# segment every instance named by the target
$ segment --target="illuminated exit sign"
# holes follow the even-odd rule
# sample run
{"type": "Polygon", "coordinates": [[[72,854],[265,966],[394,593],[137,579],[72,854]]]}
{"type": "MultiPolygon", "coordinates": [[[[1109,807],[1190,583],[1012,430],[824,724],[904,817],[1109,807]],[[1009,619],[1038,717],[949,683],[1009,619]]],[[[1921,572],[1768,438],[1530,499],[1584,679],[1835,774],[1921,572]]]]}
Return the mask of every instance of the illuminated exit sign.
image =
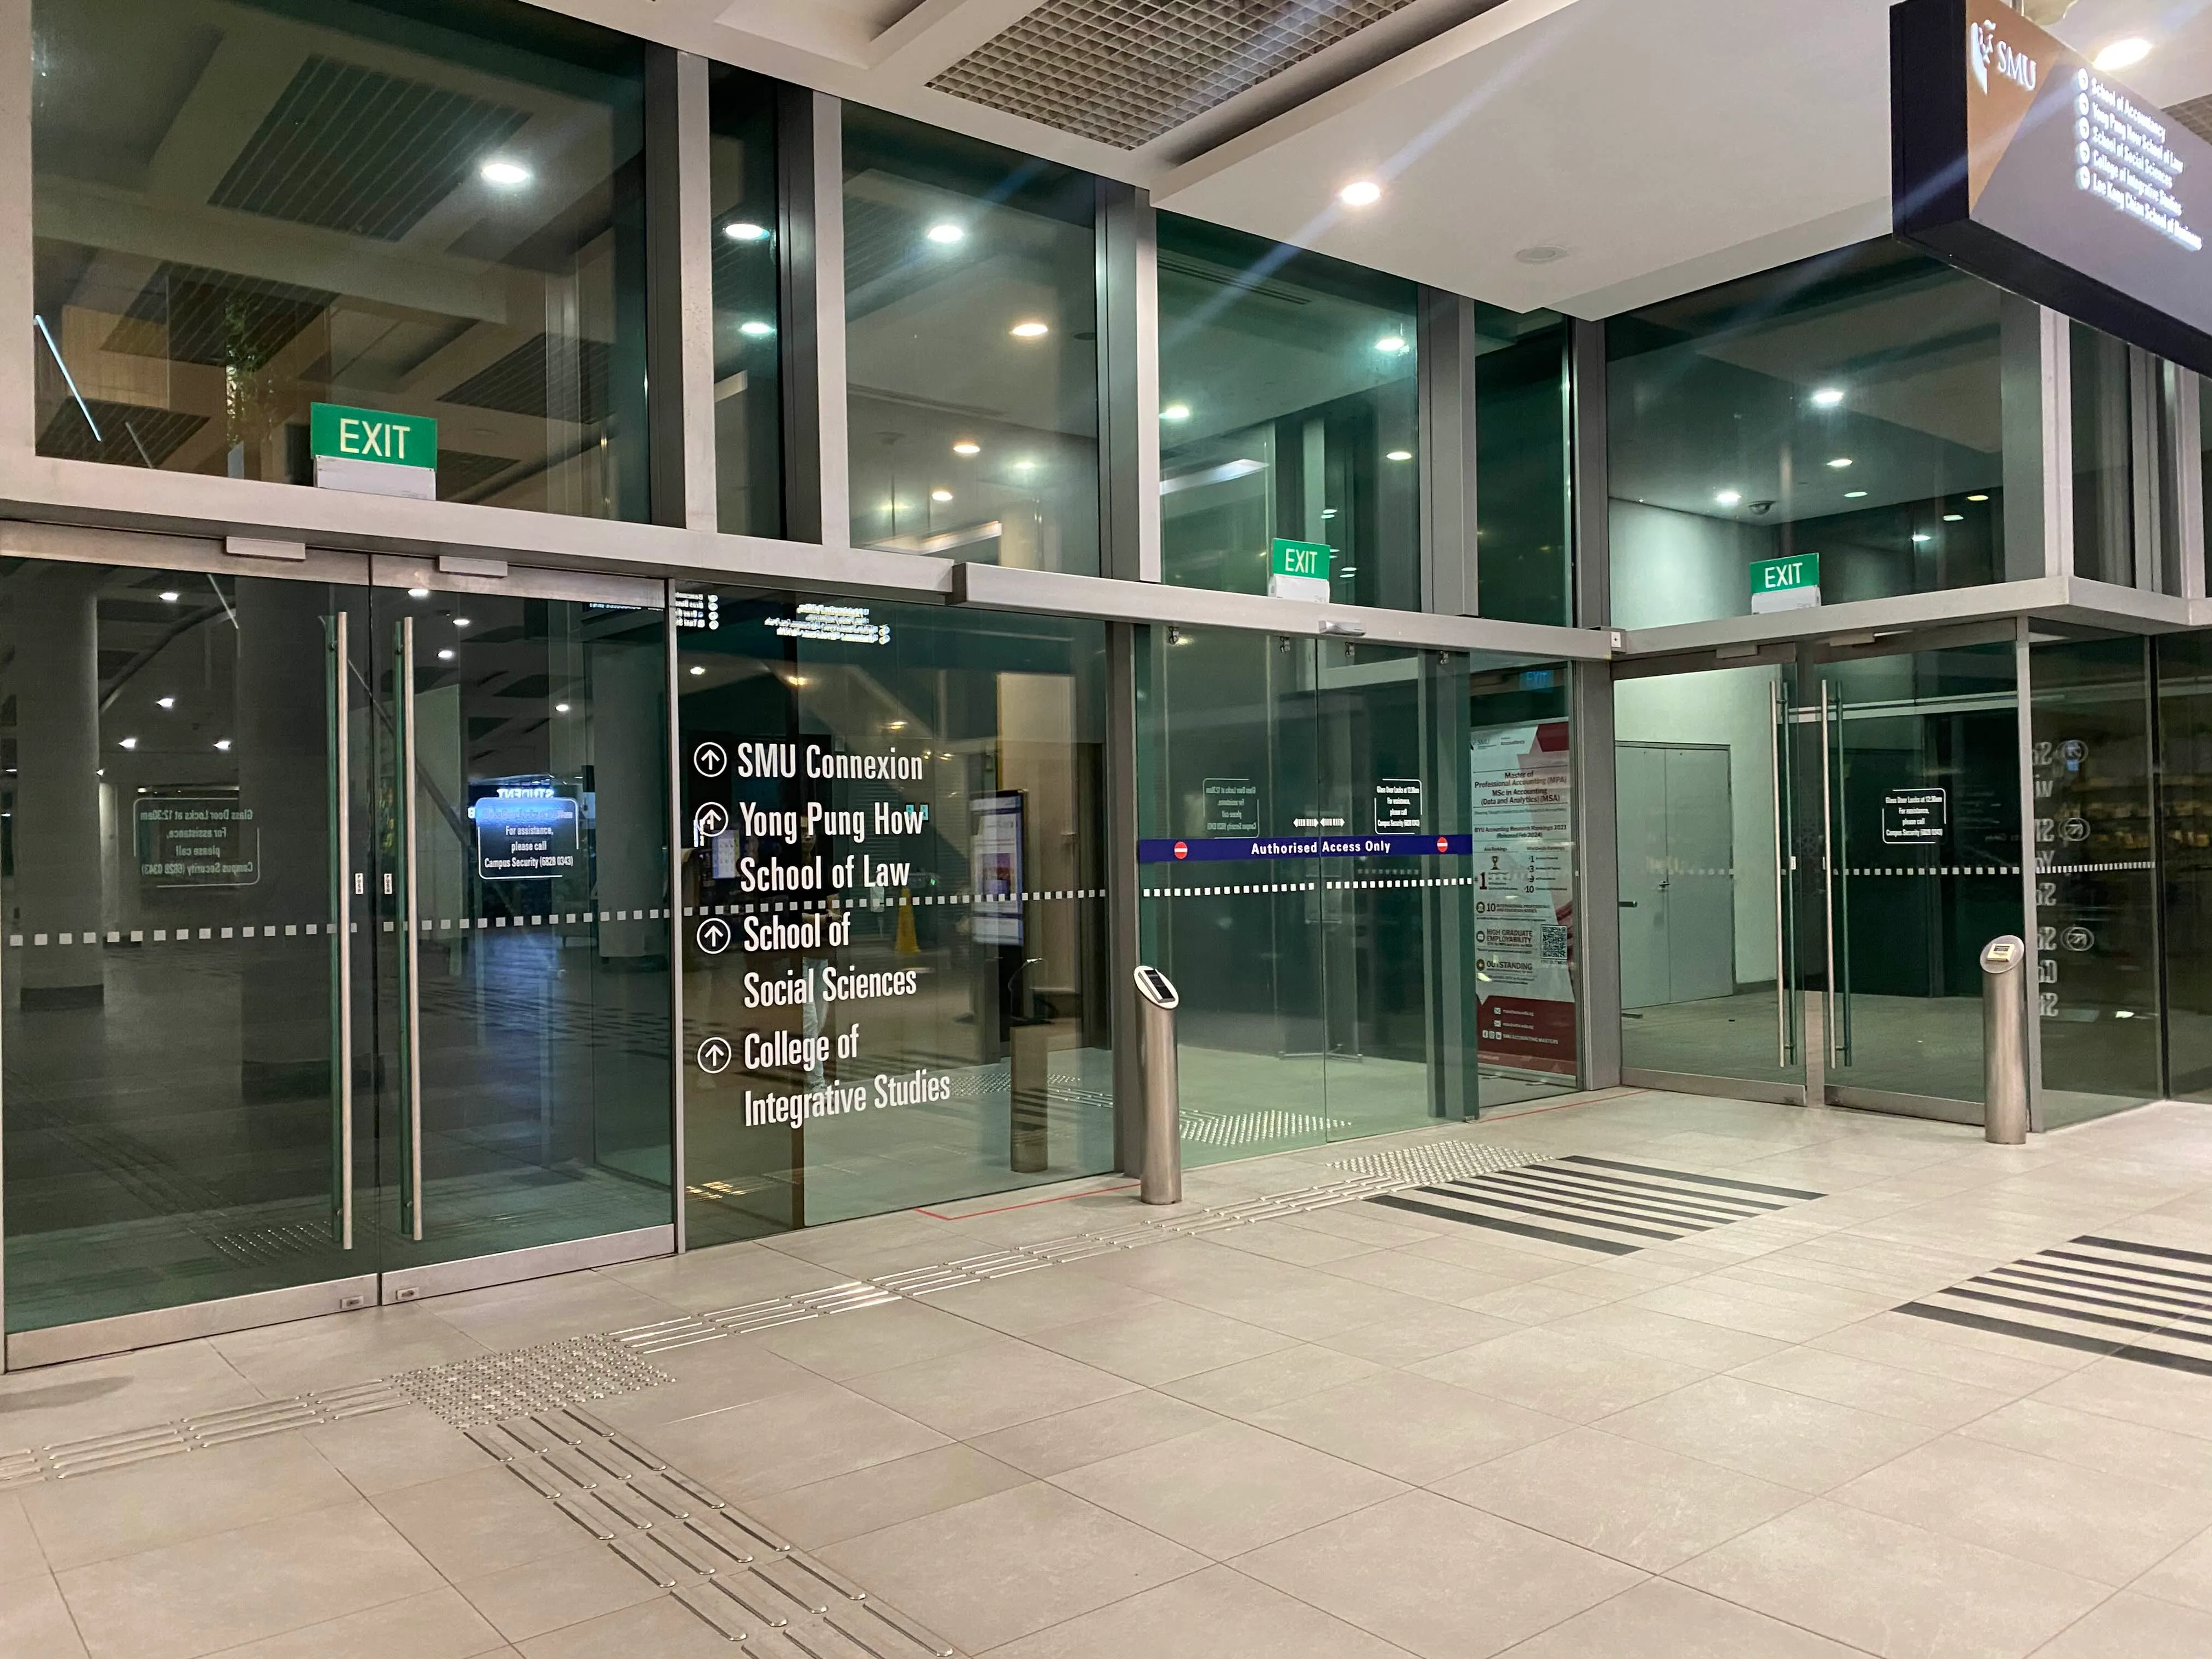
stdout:
{"type": "Polygon", "coordinates": [[[1756,614],[1820,606],[1821,603],[1819,554],[1807,553],[1788,558],[1756,561],[1749,565],[1750,604],[1752,611],[1756,614]]]}
{"type": "Polygon", "coordinates": [[[1326,603],[1331,597],[1330,577],[1334,549],[1324,544],[1276,538],[1272,542],[1268,596],[1326,603]]]}
{"type": "Polygon", "coordinates": [[[317,487],[426,500],[436,499],[437,422],[433,418],[319,403],[311,405],[310,439],[317,487]]]}

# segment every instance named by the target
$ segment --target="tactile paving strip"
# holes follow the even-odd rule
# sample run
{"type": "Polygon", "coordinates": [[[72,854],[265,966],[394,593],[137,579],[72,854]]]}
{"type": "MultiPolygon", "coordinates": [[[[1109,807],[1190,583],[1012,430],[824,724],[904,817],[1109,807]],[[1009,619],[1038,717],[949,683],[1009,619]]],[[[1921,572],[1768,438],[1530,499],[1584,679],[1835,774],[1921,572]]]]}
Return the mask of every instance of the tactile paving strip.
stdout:
{"type": "Polygon", "coordinates": [[[407,1398],[380,1381],[347,1388],[313,1393],[167,1421],[142,1428],[0,1455],[0,1489],[52,1479],[63,1479],[398,1407],[407,1403],[407,1398]]]}
{"type": "Polygon", "coordinates": [[[726,1641],[767,1659],[957,1659],[957,1649],[803,1552],[632,1439],[579,1407],[571,1406],[467,1429],[468,1439],[726,1641]]]}
{"type": "Polygon", "coordinates": [[[457,1428],[466,1429],[553,1409],[609,1398],[673,1382],[673,1378],[638,1358],[632,1346],[603,1335],[588,1334],[405,1372],[389,1378],[389,1385],[457,1428]]]}
{"type": "Polygon", "coordinates": [[[1333,1167],[1355,1174],[1386,1177],[1403,1185],[1417,1185],[1437,1180],[1466,1178],[1545,1161],[1551,1155],[1470,1139],[1454,1139],[1337,1161],[1333,1167]]]}

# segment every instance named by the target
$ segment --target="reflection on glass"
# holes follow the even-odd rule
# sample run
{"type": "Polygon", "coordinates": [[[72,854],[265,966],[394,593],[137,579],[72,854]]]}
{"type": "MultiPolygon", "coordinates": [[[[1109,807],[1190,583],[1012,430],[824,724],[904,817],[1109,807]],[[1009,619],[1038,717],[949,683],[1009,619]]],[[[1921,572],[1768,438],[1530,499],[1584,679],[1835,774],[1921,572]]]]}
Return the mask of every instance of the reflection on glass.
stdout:
{"type": "Polygon", "coordinates": [[[1516,314],[1477,303],[1475,349],[1479,611],[1483,616],[1570,626],[1573,618],[1571,460],[1571,410],[1568,325],[1549,311],[1516,314]]]}
{"type": "Polygon", "coordinates": [[[2161,1040],[2157,941],[2159,886],[2154,864],[2148,642],[2136,637],[2039,643],[2032,650],[2033,769],[2035,781],[2040,1031],[2045,1123],[2056,1127],[2159,1097],[2161,1040]]]}
{"type": "Polygon", "coordinates": [[[848,103],[844,125],[844,203],[851,484],[854,544],[1018,567],[1094,574],[1099,570],[1095,179],[1090,175],[848,103]]]}
{"type": "Polygon", "coordinates": [[[1178,1030],[1186,1160],[1205,1162],[1475,1115],[1477,912],[1473,850],[1478,838],[1507,866],[1525,830],[1500,810],[1476,821],[1470,799],[1468,660],[1450,653],[1226,631],[1153,629],[1146,636],[1139,666],[1139,821],[1144,958],[1164,969],[1182,994],[1178,1030]]]}
{"type": "Polygon", "coordinates": [[[2021,913],[2019,759],[2014,647],[2009,642],[1956,650],[1878,657],[1823,666],[1833,715],[1828,738],[1832,780],[1830,860],[1834,886],[1837,1041],[1829,1086],[1979,1103],[1983,1095],[1981,946],[1992,938],[2020,930],[2021,913]]]}
{"type": "Polygon", "coordinates": [[[1966,586],[2040,573],[2039,318],[2033,307],[1885,240],[1646,307],[1607,324],[1610,514],[1614,624],[1640,628],[1751,613],[1754,562],[1817,556],[1820,599],[1826,604],[1966,586]]]}
{"type": "Polygon", "coordinates": [[[2155,643],[2158,680],[2159,777],[2164,878],[2162,916],[2170,1093],[2176,1098],[2212,1099],[2212,635],[2199,632],[2161,636],[2155,643]]]}
{"type": "Polygon", "coordinates": [[[1639,1071],[1723,1077],[1784,1085],[1803,1082],[1796,978],[1798,905],[1786,884],[1778,883],[1778,844],[1795,842],[1788,718],[1794,678],[1787,667],[1763,666],[1618,680],[1614,690],[1623,1066],[1639,1071]]]}
{"type": "Polygon", "coordinates": [[[335,817],[325,686],[331,683],[329,618],[344,609],[343,591],[313,584],[15,559],[0,566],[0,830],[5,830],[4,921],[7,1316],[11,1331],[38,1328],[375,1271],[374,1241],[341,1248],[329,837],[335,817]]]}
{"type": "Polygon", "coordinates": [[[1098,624],[710,590],[678,596],[684,851],[687,1155],[691,1243],[706,1243],[1097,1173],[1115,1158],[1101,805],[1105,722],[1103,629],[1098,624]]]}
{"type": "MultiPolygon", "coordinates": [[[[619,520],[646,517],[640,45],[533,7],[407,0],[40,0],[34,11],[35,308],[38,451],[46,455],[239,477],[313,483],[309,404],[320,402],[436,418],[438,497],[619,520]]],[[[411,493],[413,478],[385,478],[383,493],[411,493]]]]}
{"type": "Polygon", "coordinates": [[[1158,216],[1163,570],[1168,582],[1234,592],[1267,592],[1275,539],[1326,545],[1331,550],[1328,594],[1336,602],[1420,609],[1415,284],[1173,214],[1158,216]]]}
{"type": "Polygon", "coordinates": [[[2135,526],[2131,367],[2130,347],[2081,323],[2070,324],[2075,574],[2085,578],[2130,586],[2138,585],[2135,526]]]}
{"type": "Polygon", "coordinates": [[[775,87],[761,78],[718,64],[710,83],[710,216],[706,231],[712,248],[714,418],[719,526],[725,532],[778,537],[783,533],[780,388],[781,339],[775,87]]]}
{"type": "Polygon", "coordinates": [[[379,914],[398,921],[410,871],[398,860],[398,623],[412,622],[415,829],[412,867],[421,925],[413,954],[422,1085],[422,1242],[402,1206],[408,1157],[399,933],[373,934],[378,1157],[389,1265],[446,1261],[659,1225],[670,1222],[672,1086],[665,710],[665,655],[662,612],[627,606],[378,589],[366,651],[380,694],[370,732],[377,791],[372,874],[379,914]]]}

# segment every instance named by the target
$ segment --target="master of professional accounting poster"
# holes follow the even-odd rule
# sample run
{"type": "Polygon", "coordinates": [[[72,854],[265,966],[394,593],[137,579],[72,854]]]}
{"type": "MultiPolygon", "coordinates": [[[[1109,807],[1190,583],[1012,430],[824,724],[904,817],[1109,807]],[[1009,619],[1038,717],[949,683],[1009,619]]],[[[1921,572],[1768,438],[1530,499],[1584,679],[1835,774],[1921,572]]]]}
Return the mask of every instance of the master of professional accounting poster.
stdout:
{"type": "Polygon", "coordinates": [[[1571,953],[1573,912],[1569,726],[1561,720],[1475,728],[1471,738],[1471,823],[1475,877],[1478,1040],[1482,1064],[1571,1079],[1577,1073],[1571,953]]]}

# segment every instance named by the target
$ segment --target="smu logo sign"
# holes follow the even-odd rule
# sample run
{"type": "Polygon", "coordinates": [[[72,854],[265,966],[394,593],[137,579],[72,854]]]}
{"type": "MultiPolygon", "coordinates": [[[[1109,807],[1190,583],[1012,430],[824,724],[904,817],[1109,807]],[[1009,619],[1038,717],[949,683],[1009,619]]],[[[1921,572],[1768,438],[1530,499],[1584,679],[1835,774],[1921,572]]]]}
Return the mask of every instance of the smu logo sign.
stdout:
{"type": "Polygon", "coordinates": [[[1996,25],[1989,20],[1975,24],[1971,32],[1969,55],[1970,65],[1978,89],[1985,94],[1989,91],[1991,69],[2027,92],[2035,90],[2039,69],[2034,60],[1996,37],[1996,25]]]}

